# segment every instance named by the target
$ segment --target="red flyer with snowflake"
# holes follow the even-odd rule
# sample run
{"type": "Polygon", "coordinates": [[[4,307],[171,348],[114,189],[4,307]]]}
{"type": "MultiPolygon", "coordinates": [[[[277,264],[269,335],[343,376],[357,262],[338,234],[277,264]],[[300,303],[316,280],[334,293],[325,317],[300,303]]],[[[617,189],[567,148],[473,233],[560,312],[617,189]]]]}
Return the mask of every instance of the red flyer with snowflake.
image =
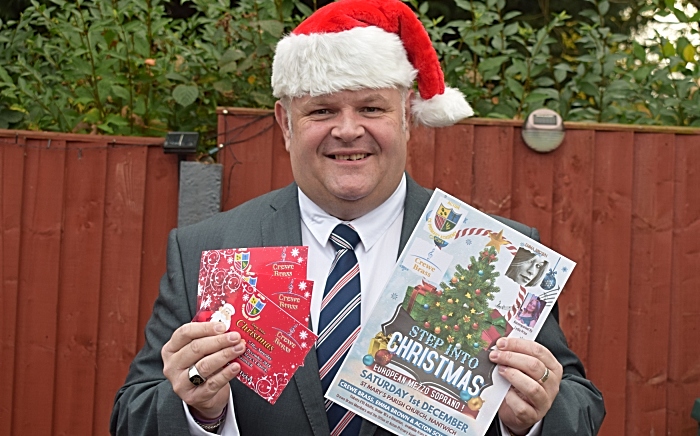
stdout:
{"type": "MultiPolygon", "coordinates": [[[[307,272],[307,259],[308,247],[302,246],[286,246],[282,247],[264,247],[211,250],[202,252],[199,275],[197,308],[201,309],[216,310],[220,305],[220,301],[225,295],[238,289],[242,281],[246,281],[260,287],[254,282],[263,276],[277,277],[281,279],[305,281],[307,272]]],[[[286,291],[290,281],[277,280],[274,285],[283,286],[286,291]]],[[[260,288],[266,293],[272,297],[272,293],[280,291],[273,288],[260,288]]],[[[308,311],[304,317],[308,316],[308,311]]]]}
{"type": "Polygon", "coordinates": [[[220,301],[220,306],[215,311],[203,309],[198,312],[193,321],[217,321],[224,322],[230,331],[238,331],[246,342],[246,352],[236,360],[242,367],[238,379],[252,389],[270,403],[274,404],[298,367],[302,365],[305,357],[318,337],[302,323],[276,305],[273,299],[243,280],[235,290],[226,293],[220,301]]]}
{"type": "Polygon", "coordinates": [[[244,275],[243,280],[249,283],[264,293],[277,305],[291,315],[301,323],[308,326],[311,301],[311,296],[313,291],[314,281],[308,280],[266,275],[244,275]]]}

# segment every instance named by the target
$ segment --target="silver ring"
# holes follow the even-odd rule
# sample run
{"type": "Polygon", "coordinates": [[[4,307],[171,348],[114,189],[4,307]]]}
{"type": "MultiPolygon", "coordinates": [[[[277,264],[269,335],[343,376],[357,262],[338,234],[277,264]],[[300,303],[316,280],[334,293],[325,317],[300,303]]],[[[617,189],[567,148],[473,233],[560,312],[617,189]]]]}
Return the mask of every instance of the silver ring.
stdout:
{"type": "Polygon", "coordinates": [[[192,365],[189,369],[188,372],[188,376],[190,381],[193,385],[198,386],[205,382],[206,382],[206,378],[203,377],[198,371],[196,367],[196,365],[192,365]]]}
{"type": "Polygon", "coordinates": [[[545,371],[543,375],[538,381],[542,384],[547,381],[548,377],[549,379],[550,372],[548,368],[546,367],[545,366],[545,371]]]}

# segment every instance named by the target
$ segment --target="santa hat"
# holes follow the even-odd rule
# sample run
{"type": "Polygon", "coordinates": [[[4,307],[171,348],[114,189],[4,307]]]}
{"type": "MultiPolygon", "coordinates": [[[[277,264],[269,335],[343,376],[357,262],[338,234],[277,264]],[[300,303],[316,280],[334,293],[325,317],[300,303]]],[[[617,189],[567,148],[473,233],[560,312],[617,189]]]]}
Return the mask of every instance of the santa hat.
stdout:
{"type": "Polygon", "coordinates": [[[321,8],[299,25],[293,32],[278,43],[272,69],[272,89],[276,98],[325,95],[343,90],[376,89],[401,86],[411,88],[416,77],[419,91],[412,105],[413,118],[419,123],[435,127],[452,125],[459,120],[473,115],[473,111],[459,90],[445,86],[443,73],[428,33],[410,8],[399,0],[341,0],[321,8]]]}

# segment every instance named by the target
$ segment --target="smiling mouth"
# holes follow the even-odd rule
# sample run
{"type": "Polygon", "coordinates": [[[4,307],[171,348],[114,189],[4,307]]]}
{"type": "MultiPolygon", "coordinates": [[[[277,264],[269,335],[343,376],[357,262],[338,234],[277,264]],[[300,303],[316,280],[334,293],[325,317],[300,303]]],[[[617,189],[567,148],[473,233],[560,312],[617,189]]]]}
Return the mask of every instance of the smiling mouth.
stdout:
{"type": "Polygon", "coordinates": [[[367,154],[353,154],[349,155],[333,155],[333,158],[337,160],[346,160],[355,161],[360,160],[365,158],[369,155],[367,154]]]}

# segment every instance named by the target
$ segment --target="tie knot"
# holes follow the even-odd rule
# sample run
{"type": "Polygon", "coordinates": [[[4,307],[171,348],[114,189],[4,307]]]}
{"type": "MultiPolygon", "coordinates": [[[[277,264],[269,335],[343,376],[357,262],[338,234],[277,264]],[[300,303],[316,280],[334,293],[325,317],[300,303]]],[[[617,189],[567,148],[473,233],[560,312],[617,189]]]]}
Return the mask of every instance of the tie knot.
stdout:
{"type": "Polygon", "coordinates": [[[336,250],[345,249],[354,250],[360,240],[359,236],[356,231],[346,224],[339,224],[334,229],[330,237],[330,242],[332,243],[336,250]]]}

